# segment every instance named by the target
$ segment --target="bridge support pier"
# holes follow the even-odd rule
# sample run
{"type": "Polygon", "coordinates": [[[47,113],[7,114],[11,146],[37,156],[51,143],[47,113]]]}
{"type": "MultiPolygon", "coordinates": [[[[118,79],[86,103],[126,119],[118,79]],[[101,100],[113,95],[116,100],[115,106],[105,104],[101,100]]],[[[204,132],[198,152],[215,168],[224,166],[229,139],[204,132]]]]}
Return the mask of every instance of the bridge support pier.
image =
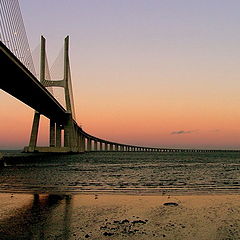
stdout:
{"type": "Polygon", "coordinates": [[[110,144],[110,151],[113,151],[113,144],[110,144]]]}
{"type": "Polygon", "coordinates": [[[32,128],[30,140],[28,149],[26,150],[29,152],[34,152],[36,147],[38,134],[39,126],[40,117],[40,113],[35,111],[34,116],[32,128]]]}
{"type": "Polygon", "coordinates": [[[76,135],[74,127],[73,122],[71,115],[70,113],[67,119],[65,124],[64,125],[64,146],[69,148],[71,150],[69,151],[75,152],[77,151],[76,146],[77,148],[77,142],[76,135]]]}
{"type": "Polygon", "coordinates": [[[95,151],[99,150],[97,148],[97,142],[98,141],[94,140],[94,151],[95,151]]]}
{"type": "Polygon", "coordinates": [[[104,146],[104,150],[107,151],[108,151],[108,145],[105,141],[104,146]]]}
{"type": "Polygon", "coordinates": [[[56,125],[54,121],[50,119],[50,139],[49,137],[50,142],[49,143],[50,147],[55,147],[56,141],[56,125]]]}
{"type": "Polygon", "coordinates": [[[85,138],[80,132],[79,138],[79,142],[80,146],[79,145],[80,151],[81,152],[85,152],[85,138]]]}
{"type": "Polygon", "coordinates": [[[91,151],[92,150],[91,141],[93,141],[89,138],[87,138],[87,151],[91,151]]]}
{"type": "Polygon", "coordinates": [[[57,123],[56,126],[56,147],[61,147],[61,132],[62,130],[60,124],[57,123]]]}

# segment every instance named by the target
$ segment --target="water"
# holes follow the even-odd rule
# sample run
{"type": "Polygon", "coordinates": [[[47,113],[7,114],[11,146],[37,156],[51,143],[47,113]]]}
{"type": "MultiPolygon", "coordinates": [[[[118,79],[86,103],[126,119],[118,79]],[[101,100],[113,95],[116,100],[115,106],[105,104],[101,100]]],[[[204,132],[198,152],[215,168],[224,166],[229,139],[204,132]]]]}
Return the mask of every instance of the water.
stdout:
{"type": "Polygon", "coordinates": [[[193,153],[172,153],[128,152],[93,152],[93,153],[39,157],[32,159],[28,157],[21,163],[12,164],[7,162],[7,166],[1,168],[0,181],[0,192],[54,193],[97,193],[101,192],[112,193],[164,194],[221,193],[239,193],[240,187],[240,156],[238,152],[193,153]]]}
{"type": "Polygon", "coordinates": [[[176,239],[207,239],[211,240],[240,239],[240,223],[239,219],[240,209],[239,192],[240,188],[240,156],[238,152],[216,153],[172,153],[128,152],[95,152],[83,154],[69,155],[22,155],[16,154],[17,158],[12,159],[10,154],[0,168],[0,239],[9,240],[16,239],[27,240],[32,239],[47,240],[51,239],[68,240],[91,239],[141,240],[176,239]]]}

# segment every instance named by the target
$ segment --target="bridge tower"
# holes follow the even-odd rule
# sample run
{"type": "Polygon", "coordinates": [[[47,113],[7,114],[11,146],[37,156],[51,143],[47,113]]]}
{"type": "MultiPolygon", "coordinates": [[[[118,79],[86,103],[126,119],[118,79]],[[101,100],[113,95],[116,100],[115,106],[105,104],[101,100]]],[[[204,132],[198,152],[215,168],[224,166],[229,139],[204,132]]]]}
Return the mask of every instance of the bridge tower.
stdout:
{"type": "MultiPolygon", "coordinates": [[[[41,113],[35,111],[33,121],[30,139],[29,146],[24,149],[27,152],[80,152],[80,147],[77,140],[78,136],[76,126],[74,119],[75,117],[73,99],[71,93],[72,89],[70,73],[69,50],[69,36],[66,37],[64,41],[64,74],[63,79],[59,80],[48,80],[45,78],[46,50],[46,42],[45,38],[41,35],[41,41],[40,64],[40,81],[44,87],[60,87],[64,88],[66,107],[66,116],[65,121],[61,122],[56,119],[50,119],[49,145],[49,147],[38,147],[37,142],[39,126],[41,113]],[[62,129],[64,133],[64,146],[62,146],[62,129]]],[[[38,100],[41,101],[41,99],[38,100]]]]}

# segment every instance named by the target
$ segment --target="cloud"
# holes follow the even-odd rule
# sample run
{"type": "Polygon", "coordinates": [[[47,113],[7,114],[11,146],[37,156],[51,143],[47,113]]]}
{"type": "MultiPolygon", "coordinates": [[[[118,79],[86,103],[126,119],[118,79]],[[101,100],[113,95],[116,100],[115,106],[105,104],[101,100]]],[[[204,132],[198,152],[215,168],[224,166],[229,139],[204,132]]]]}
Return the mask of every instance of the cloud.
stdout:
{"type": "Polygon", "coordinates": [[[178,130],[180,131],[175,131],[171,132],[171,135],[186,134],[190,134],[197,131],[198,130],[189,130],[187,131],[183,130],[178,130]]]}

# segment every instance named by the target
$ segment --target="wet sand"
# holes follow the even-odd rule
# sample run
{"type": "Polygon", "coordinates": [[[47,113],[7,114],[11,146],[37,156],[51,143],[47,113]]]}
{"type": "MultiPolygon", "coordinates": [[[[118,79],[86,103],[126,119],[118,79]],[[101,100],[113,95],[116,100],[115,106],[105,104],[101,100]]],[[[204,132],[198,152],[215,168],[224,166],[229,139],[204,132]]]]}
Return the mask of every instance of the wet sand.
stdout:
{"type": "Polygon", "coordinates": [[[132,195],[116,195],[102,194],[98,195],[94,194],[88,195],[84,194],[68,195],[40,195],[39,198],[30,194],[9,194],[5,193],[0,195],[0,239],[93,239],[97,240],[106,239],[143,239],[196,240],[221,240],[240,239],[240,195],[198,195],[176,196],[164,196],[154,195],[150,196],[132,195]]]}

